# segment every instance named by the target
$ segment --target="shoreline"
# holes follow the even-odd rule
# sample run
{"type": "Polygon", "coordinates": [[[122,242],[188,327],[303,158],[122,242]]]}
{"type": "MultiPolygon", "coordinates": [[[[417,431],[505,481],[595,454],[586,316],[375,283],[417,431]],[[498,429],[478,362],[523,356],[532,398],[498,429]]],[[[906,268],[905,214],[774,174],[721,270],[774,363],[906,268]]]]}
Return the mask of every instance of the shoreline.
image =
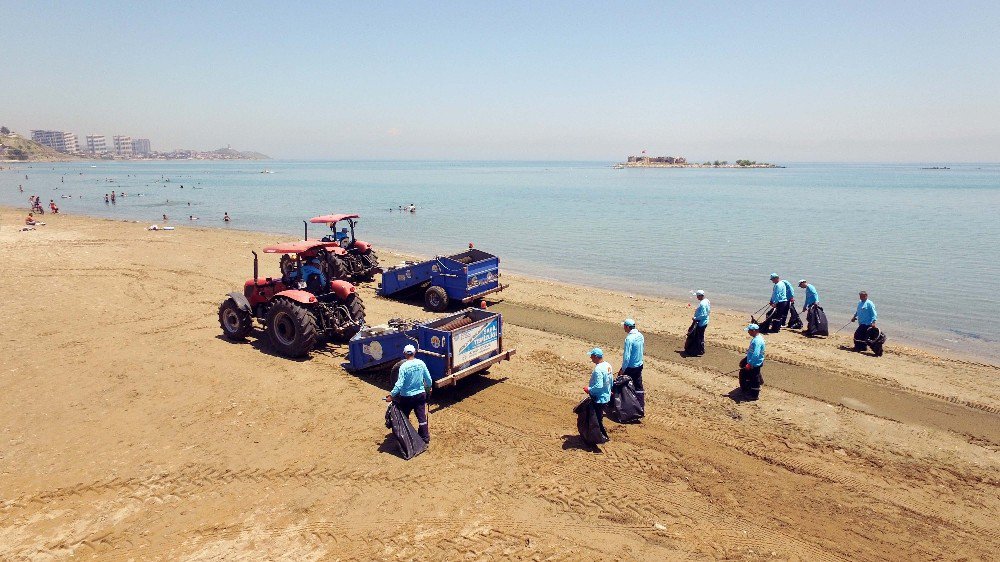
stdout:
{"type": "MultiPolygon", "coordinates": [[[[514,266],[504,265],[504,257],[500,255],[502,273],[531,282],[545,282],[586,290],[604,291],[628,298],[658,299],[670,306],[693,306],[694,298],[684,299],[673,295],[695,290],[664,284],[664,291],[657,291],[645,285],[635,291],[624,291],[614,286],[615,280],[609,279],[590,284],[575,283],[559,277],[557,273],[551,276],[528,273],[514,266]]],[[[953,349],[934,344],[918,336],[897,336],[890,332],[890,346],[898,346],[950,359],[992,366],[1000,366],[1000,359],[977,353],[972,350],[953,349]]],[[[171,226],[224,232],[235,231],[258,235],[273,235],[300,239],[301,232],[245,228],[233,224],[213,226],[206,222],[175,219],[170,222],[171,226]]],[[[713,292],[708,297],[713,303],[713,312],[723,312],[748,319],[754,309],[750,300],[726,293],[713,292]],[[719,307],[716,301],[727,302],[728,306],[719,307]]],[[[390,245],[376,245],[376,251],[403,256],[408,259],[425,260],[434,256],[410,251],[390,245]]],[[[62,216],[72,216],[95,220],[141,224],[163,223],[159,220],[147,221],[132,219],[116,219],[81,213],[61,213],[62,216]]],[[[29,209],[0,205],[0,212],[15,212],[26,213],[29,209]]],[[[944,332],[924,330],[928,338],[947,336],[944,332]]],[[[839,335],[851,335],[853,332],[848,325],[839,335]]],[[[686,325],[676,327],[676,331],[686,330],[686,325]]],[[[831,323],[831,334],[838,328],[831,323]]],[[[906,324],[896,323],[905,328],[913,328],[906,324]]]]}
{"type": "MultiPolygon", "coordinates": [[[[740,400],[734,370],[747,345],[744,314],[714,306],[704,356],[695,359],[678,353],[692,310],[687,303],[510,275],[491,308],[504,315],[503,347],[518,350],[512,360],[431,395],[431,449],[411,461],[402,461],[384,421],[390,376],[345,372],[346,343],[329,341],[299,361],[276,356],[258,327],[241,343],[220,335],[218,304],[253,274],[251,252],[288,236],[203,226],[148,232],[142,222],[59,214],[45,217],[47,226],[28,233],[5,227],[23,214],[1,208],[0,256],[4,261],[6,342],[0,365],[0,423],[8,435],[0,493],[0,551],[19,558],[135,556],[166,559],[309,558],[409,559],[421,557],[604,560],[623,556],[655,560],[686,558],[865,559],[982,559],[998,548],[994,529],[1000,498],[992,493],[1000,465],[1000,368],[943,358],[919,349],[892,346],[882,358],[842,351],[850,336],[809,341],[790,331],[767,335],[766,382],[758,402],[740,400]],[[636,318],[645,337],[646,418],[639,424],[606,423],[612,440],[596,451],[579,441],[574,410],[592,369],[586,350],[600,345],[614,367],[621,361],[624,317],[636,318]],[[859,534],[857,520],[873,522],[859,534]]],[[[404,302],[377,297],[375,282],[357,283],[371,325],[393,318],[437,318],[416,300],[404,302]]],[[[261,273],[274,274],[279,255],[261,254],[261,273]]],[[[380,250],[385,266],[409,256],[380,250]]]]}

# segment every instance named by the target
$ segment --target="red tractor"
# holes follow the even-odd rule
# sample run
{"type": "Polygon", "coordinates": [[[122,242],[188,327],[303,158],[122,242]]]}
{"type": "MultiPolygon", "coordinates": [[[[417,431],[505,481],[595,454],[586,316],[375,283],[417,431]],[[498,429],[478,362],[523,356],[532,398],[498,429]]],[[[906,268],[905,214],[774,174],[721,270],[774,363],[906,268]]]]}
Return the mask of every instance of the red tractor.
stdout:
{"type": "Polygon", "coordinates": [[[254,278],[246,281],[243,292],[230,292],[219,307],[219,320],[224,336],[231,340],[242,340],[249,336],[255,318],[262,324],[272,348],[281,355],[288,357],[299,357],[309,354],[321,337],[346,342],[364,326],[365,310],[362,300],[351,283],[343,280],[330,280],[322,274],[321,260],[327,259],[328,250],[336,244],[313,240],[287,243],[264,247],[263,252],[282,254],[283,269],[281,279],[268,278],[260,279],[258,273],[258,256],[254,251],[254,278]]]}
{"type": "MultiPolygon", "coordinates": [[[[333,279],[350,279],[371,280],[375,274],[381,272],[377,256],[369,243],[356,239],[355,234],[356,219],[361,217],[356,214],[337,214],[335,215],[322,215],[309,219],[309,223],[329,225],[331,233],[321,239],[325,242],[335,243],[339,251],[328,251],[326,265],[327,275],[333,279]],[[337,224],[341,222],[346,223],[338,230],[337,224]]],[[[308,232],[306,227],[306,237],[308,241],[308,232]]]]}

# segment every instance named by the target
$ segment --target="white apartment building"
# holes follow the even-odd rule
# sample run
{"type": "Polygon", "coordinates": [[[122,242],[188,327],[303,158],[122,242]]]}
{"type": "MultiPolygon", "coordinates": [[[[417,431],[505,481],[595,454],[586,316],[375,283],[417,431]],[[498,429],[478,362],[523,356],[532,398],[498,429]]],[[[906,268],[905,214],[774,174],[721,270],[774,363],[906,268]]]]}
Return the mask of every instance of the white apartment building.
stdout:
{"type": "Polygon", "coordinates": [[[102,154],[108,152],[106,137],[103,135],[86,135],[86,149],[88,153],[95,154],[102,154]]]}
{"type": "Polygon", "coordinates": [[[75,153],[79,152],[78,140],[75,134],[61,131],[41,130],[32,130],[31,133],[32,140],[55,150],[66,153],[75,153]]]}
{"type": "Polygon", "coordinates": [[[120,135],[114,135],[113,140],[114,154],[119,157],[125,158],[129,158],[133,156],[132,138],[130,136],[120,135]]]}
{"type": "Polygon", "coordinates": [[[144,156],[149,154],[151,152],[151,148],[149,139],[135,139],[131,141],[132,150],[135,155],[140,155],[144,156]]]}

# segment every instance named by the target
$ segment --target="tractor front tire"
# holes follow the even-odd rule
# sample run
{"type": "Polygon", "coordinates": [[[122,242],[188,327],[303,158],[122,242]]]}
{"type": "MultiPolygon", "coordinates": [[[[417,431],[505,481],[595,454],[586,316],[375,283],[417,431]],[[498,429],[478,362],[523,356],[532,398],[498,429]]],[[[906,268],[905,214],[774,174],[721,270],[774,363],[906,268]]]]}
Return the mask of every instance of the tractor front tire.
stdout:
{"type": "Polygon", "coordinates": [[[448,309],[449,301],[449,297],[443,288],[436,286],[431,286],[426,291],[424,297],[425,303],[428,309],[435,312],[442,312],[448,309]]]}
{"type": "Polygon", "coordinates": [[[241,341],[246,339],[252,329],[252,318],[250,314],[238,306],[232,298],[227,298],[219,307],[219,322],[225,338],[235,341],[241,341]]]}
{"type": "Polygon", "coordinates": [[[272,349],[282,356],[294,358],[307,355],[315,346],[317,339],[316,321],[312,313],[303,306],[286,298],[281,298],[272,304],[266,315],[266,330],[272,349]]]}

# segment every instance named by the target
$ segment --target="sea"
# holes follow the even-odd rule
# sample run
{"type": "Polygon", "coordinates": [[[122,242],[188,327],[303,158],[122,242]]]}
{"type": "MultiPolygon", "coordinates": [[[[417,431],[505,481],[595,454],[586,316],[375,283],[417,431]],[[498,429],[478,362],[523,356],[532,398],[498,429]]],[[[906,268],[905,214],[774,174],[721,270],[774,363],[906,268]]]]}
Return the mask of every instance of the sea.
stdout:
{"type": "MultiPolygon", "coordinates": [[[[861,289],[867,290],[878,311],[879,325],[892,340],[931,347],[974,360],[1000,363],[1000,164],[898,164],[790,163],[775,169],[704,169],[612,168],[610,162],[412,161],[88,161],[84,162],[15,164],[0,172],[0,204],[26,207],[30,193],[55,202],[67,213],[161,224],[164,213],[176,228],[195,226],[273,232],[276,239],[302,239],[304,219],[323,213],[358,213],[358,237],[381,247],[427,256],[460,252],[470,244],[500,256],[505,271],[637,294],[692,300],[692,290],[704,289],[715,306],[751,313],[770,299],[772,271],[794,284],[803,277],[816,286],[833,331],[850,321],[861,289]],[[112,190],[123,193],[112,206],[103,200],[112,190]],[[415,213],[400,211],[412,203],[415,213]]],[[[311,225],[310,237],[321,234],[324,225],[311,225]]],[[[796,284],[797,301],[805,299],[796,284]]]]}

